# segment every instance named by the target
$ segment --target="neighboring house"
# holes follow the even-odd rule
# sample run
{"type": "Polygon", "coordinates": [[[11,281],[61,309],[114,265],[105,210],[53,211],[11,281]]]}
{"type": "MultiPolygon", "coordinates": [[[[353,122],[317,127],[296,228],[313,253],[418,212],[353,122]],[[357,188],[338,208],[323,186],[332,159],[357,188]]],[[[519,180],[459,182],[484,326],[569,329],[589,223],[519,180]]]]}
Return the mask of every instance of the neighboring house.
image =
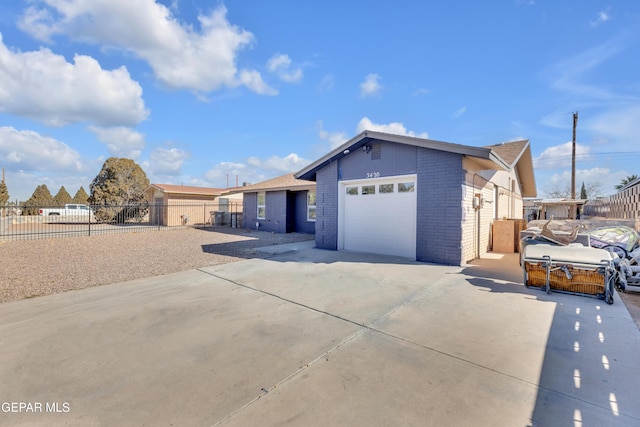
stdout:
{"type": "Polygon", "coordinates": [[[518,141],[486,147],[474,147],[419,138],[369,131],[365,131],[295,174],[297,178],[316,182],[316,247],[325,249],[346,250],[394,255],[430,262],[460,265],[487,252],[491,244],[491,225],[495,218],[522,218],[524,197],[536,197],[536,189],[529,141],[518,141]]]}
{"type": "Polygon", "coordinates": [[[243,193],[243,220],[244,228],[284,233],[293,232],[314,234],[315,230],[316,204],[315,182],[296,179],[291,173],[268,180],[240,188],[236,190],[243,193]]]}
{"type": "Polygon", "coordinates": [[[211,224],[214,213],[219,210],[220,206],[218,198],[229,190],[225,189],[163,184],[151,184],[145,191],[150,205],[149,212],[150,224],[168,226],[202,224],[211,224]]]}
{"type": "Polygon", "coordinates": [[[538,219],[574,219],[574,212],[576,218],[579,219],[584,206],[588,200],[584,199],[556,198],[552,199],[543,199],[536,202],[536,204],[539,208],[539,215],[538,219]]]}

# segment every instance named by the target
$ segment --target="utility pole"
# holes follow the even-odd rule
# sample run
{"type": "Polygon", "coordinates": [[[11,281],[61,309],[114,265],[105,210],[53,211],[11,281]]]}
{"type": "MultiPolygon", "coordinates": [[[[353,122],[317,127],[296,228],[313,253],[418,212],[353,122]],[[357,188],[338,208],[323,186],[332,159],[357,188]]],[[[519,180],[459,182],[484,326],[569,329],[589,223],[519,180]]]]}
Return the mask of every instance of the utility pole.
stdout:
{"type": "MultiPolygon", "coordinates": [[[[575,204],[576,196],[575,180],[576,170],[576,130],[578,119],[578,112],[573,112],[573,125],[572,148],[572,160],[571,183],[571,197],[575,204]]],[[[574,204],[572,208],[572,219],[576,219],[576,213],[577,205],[574,204]]]]}

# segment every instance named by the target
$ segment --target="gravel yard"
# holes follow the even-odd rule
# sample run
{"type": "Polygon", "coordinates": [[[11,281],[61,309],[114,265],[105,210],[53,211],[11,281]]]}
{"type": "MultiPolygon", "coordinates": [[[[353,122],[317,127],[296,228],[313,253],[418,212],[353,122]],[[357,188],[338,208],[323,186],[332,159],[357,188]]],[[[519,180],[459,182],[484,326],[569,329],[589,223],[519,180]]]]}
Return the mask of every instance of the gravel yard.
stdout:
{"type": "Polygon", "coordinates": [[[41,240],[31,240],[0,243],[0,302],[6,302],[147,277],[160,275],[207,266],[229,263],[248,258],[262,257],[254,248],[314,239],[312,235],[294,233],[284,234],[228,228],[202,229],[183,228],[174,230],[75,237],[41,240]]]}

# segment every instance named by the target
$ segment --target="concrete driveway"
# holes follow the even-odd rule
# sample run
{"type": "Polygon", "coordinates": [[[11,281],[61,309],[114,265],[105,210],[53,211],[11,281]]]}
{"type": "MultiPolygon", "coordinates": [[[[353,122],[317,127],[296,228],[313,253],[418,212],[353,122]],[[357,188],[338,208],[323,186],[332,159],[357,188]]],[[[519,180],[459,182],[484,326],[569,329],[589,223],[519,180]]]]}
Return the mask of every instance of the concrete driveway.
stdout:
{"type": "Polygon", "coordinates": [[[515,255],[493,256],[463,268],[423,264],[390,257],[308,249],[300,251],[169,275],[0,305],[0,425],[310,425],[394,425],[583,426],[601,425],[632,426],[640,425],[638,357],[640,353],[640,334],[619,297],[612,307],[596,299],[525,289],[515,255]]]}

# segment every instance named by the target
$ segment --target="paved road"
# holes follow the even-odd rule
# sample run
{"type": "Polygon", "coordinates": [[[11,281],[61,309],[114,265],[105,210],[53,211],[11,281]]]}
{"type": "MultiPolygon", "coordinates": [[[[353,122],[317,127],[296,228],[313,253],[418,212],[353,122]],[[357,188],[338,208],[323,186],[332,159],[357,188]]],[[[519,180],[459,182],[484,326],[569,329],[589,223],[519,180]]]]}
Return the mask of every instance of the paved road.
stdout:
{"type": "Polygon", "coordinates": [[[319,425],[488,425],[492,426],[603,425],[631,426],[640,424],[637,358],[640,351],[640,333],[620,300],[611,306],[592,298],[546,293],[523,288],[515,256],[483,260],[465,268],[431,265],[387,257],[310,249],[175,274],[0,305],[0,425],[319,425]]]}

